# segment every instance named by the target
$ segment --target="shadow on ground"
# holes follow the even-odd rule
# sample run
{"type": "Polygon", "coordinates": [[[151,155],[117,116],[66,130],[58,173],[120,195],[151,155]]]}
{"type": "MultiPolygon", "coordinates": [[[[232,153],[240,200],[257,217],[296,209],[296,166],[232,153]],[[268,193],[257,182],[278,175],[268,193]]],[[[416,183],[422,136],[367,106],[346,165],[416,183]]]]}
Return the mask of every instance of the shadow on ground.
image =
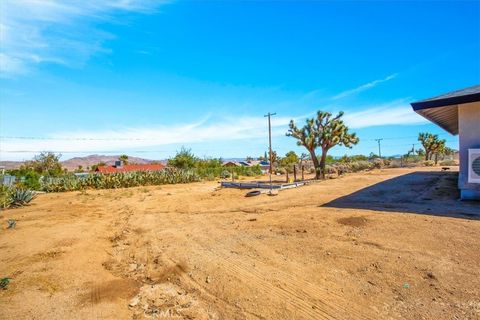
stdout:
{"type": "Polygon", "coordinates": [[[480,202],[469,202],[459,201],[459,192],[457,188],[458,172],[414,172],[408,174],[393,178],[362,189],[351,194],[336,199],[321,206],[325,207],[363,209],[383,211],[402,212],[454,217],[459,218],[480,220],[480,202]]]}

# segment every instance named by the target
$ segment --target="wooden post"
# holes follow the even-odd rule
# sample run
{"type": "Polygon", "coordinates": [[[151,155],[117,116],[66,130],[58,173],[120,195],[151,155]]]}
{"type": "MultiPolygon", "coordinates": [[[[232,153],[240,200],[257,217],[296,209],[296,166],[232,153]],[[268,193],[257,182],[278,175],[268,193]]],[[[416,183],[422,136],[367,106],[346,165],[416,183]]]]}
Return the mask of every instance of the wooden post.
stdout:
{"type": "Polygon", "coordinates": [[[288,184],[289,180],[289,175],[288,168],[285,168],[286,174],[286,181],[288,184]]]}
{"type": "Polygon", "coordinates": [[[306,180],[304,178],[304,165],[302,165],[302,173],[301,171],[302,175],[302,181],[306,180]]]}
{"type": "Polygon", "coordinates": [[[293,167],[294,181],[295,183],[297,181],[296,166],[295,164],[293,167]]]}

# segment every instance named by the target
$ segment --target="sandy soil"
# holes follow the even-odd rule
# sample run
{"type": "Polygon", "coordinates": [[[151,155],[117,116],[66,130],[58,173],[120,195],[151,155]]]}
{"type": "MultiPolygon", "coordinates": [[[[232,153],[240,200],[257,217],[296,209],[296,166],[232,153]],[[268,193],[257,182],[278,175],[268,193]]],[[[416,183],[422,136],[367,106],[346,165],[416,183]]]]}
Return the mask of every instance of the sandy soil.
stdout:
{"type": "Polygon", "coordinates": [[[12,277],[8,288],[0,291],[0,319],[290,319],[480,319],[480,204],[458,202],[455,198],[455,173],[441,173],[432,169],[389,169],[351,175],[281,192],[275,197],[262,196],[245,198],[246,190],[218,189],[217,182],[41,195],[28,207],[3,211],[0,215],[0,277],[12,277]],[[15,230],[4,229],[9,218],[18,220],[15,230]]]}

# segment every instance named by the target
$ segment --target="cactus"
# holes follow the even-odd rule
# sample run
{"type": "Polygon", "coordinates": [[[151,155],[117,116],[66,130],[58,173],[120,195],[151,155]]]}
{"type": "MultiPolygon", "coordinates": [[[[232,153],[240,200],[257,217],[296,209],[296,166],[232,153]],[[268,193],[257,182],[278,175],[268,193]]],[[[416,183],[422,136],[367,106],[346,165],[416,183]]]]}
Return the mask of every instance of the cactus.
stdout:
{"type": "Polygon", "coordinates": [[[140,186],[185,183],[199,181],[201,177],[193,171],[189,170],[182,170],[171,168],[166,168],[160,171],[143,171],[108,174],[93,174],[81,179],[72,175],[56,178],[41,179],[42,190],[48,192],[56,192],[73,191],[89,189],[109,189],[135,187],[140,186]]]}

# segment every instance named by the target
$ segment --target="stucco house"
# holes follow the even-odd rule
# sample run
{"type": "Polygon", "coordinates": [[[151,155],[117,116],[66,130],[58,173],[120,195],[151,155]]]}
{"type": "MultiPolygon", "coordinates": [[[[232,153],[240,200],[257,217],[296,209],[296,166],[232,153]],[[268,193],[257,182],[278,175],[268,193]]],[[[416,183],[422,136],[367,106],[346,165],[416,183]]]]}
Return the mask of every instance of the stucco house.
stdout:
{"type": "Polygon", "coordinates": [[[412,103],[413,110],[453,135],[459,135],[459,152],[460,168],[458,184],[462,200],[480,200],[480,85],[470,87],[447,93],[431,98],[412,103]]]}

